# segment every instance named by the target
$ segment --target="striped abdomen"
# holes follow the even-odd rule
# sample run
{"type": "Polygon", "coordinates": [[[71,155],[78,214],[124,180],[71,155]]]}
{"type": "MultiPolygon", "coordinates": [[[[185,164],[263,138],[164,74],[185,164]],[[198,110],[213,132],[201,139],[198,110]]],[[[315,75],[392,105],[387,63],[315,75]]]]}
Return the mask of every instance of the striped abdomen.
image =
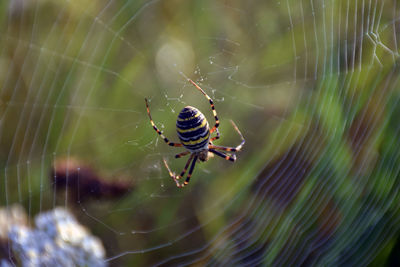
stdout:
{"type": "Polygon", "coordinates": [[[179,113],[176,126],[177,126],[177,130],[178,136],[182,143],[189,151],[193,152],[197,152],[207,148],[208,146],[210,135],[209,129],[209,125],[204,115],[197,109],[191,106],[187,106],[179,113]]]}

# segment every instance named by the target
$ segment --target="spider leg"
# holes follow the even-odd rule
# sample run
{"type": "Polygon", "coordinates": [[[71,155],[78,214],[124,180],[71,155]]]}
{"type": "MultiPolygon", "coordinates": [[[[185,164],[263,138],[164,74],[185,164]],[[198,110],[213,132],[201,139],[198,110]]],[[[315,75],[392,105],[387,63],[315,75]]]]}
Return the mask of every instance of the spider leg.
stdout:
{"type": "Polygon", "coordinates": [[[182,184],[177,185],[179,184],[176,185],[179,187],[183,187],[187,185],[188,185],[189,182],[193,171],[197,160],[198,158],[198,156],[195,156],[192,162],[188,175],[184,183],[182,184]]]}
{"type": "MultiPolygon", "coordinates": [[[[219,127],[219,123],[220,123],[217,115],[213,101],[205,92],[205,91],[198,86],[193,80],[189,79],[187,80],[198,89],[208,100],[211,106],[212,111],[216,122],[214,126],[210,131],[210,133],[212,133],[219,127]]],[[[218,139],[217,137],[216,139],[218,139]]]]}
{"type": "Polygon", "coordinates": [[[190,153],[189,151],[185,151],[181,153],[175,155],[175,158],[180,158],[190,153]]]}
{"type": "Polygon", "coordinates": [[[152,119],[150,112],[147,98],[145,98],[145,101],[148,115],[150,119],[151,124],[156,132],[160,135],[163,140],[168,144],[166,145],[177,147],[182,147],[182,144],[178,143],[174,143],[169,141],[156,126],[153,120],[152,119]]]}
{"type": "Polygon", "coordinates": [[[165,165],[169,173],[170,177],[174,180],[178,187],[179,183],[178,181],[186,172],[190,163],[192,160],[194,156],[193,153],[189,158],[184,168],[178,177],[170,169],[165,159],[163,159],[165,165]]]}
{"type": "Polygon", "coordinates": [[[238,146],[234,147],[228,147],[220,146],[210,145],[209,148],[212,149],[217,149],[229,152],[235,152],[240,151],[242,147],[245,144],[245,140],[243,136],[234,122],[231,119],[231,122],[234,128],[238,133],[240,136],[242,140],[240,144],[238,146]]]}
{"type": "Polygon", "coordinates": [[[210,148],[209,151],[215,154],[216,155],[221,157],[225,159],[225,160],[229,160],[233,162],[237,161],[236,160],[236,155],[229,156],[229,155],[223,153],[210,148]]]}
{"type": "Polygon", "coordinates": [[[212,149],[216,149],[225,151],[230,152],[237,152],[241,150],[243,144],[241,143],[239,146],[235,147],[228,147],[222,146],[210,145],[209,148],[212,149]]]}
{"type": "Polygon", "coordinates": [[[220,134],[218,129],[217,127],[216,132],[217,136],[214,137],[210,139],[210,143],[211,142],[220,138],[220,134]]]}

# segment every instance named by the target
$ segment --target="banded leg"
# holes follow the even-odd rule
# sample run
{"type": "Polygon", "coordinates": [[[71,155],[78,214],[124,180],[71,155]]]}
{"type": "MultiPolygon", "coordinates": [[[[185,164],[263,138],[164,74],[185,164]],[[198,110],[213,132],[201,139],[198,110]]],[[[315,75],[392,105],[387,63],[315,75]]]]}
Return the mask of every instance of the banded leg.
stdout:
{"type": "Polygon", "coordinates": [[[210,131],[210,133],[212,133],[219,127],[219,123],[220,123],[217,115],[213,101],[205,92],[205,91],[198,86],[193,80],[189,79],[187,80],[193,85],[208,99],[211,106],[212,111],[216,122],[214,126],[210,131]]]}
{"type": "Polygon", "coordinates": [[[234,147],[228,147],[220,146],[210,145],[209,148],[212,149],[217,149],[230,152],[235,152],[240,151],[242,147],[245,143],[245,140],[243,136],[234,122],[231,119],[231,122],[234,128],[238,133],[240,136],[242,140],[240,144],[238,146],[234,147]]]}
{"type": "Polygon", "coordinates": [[[151,124],[153,127],[153,128],[161,137],[167,144],[167,145],[177,147],[182,147],[182,144],[178,143],[174,143],[169,141],[156,126],[153,120],[152,119],[150,112],[147,98],[145,98],[145,101],[148,115],[150,119],[151,124]]]}
{"type": "Polygon", "coordinates": [[[179,185],[180,186],[176,185],[179,187],[183,187],[187,185],[188,185],[189,182],[194,169],[196,163],[198,158],[198,156],[195,156],[192,162],[192,164],[189,171],[188,175],[184,183],[179,185]]]}
{"type": "Polygon", "coordinates": [[[178,184],[178,180],[183,177],[187,170],[189,165],[192,160],[194,156],[193,153],[189,158],[184,168],[178,177],[170,169],[165,159],[163,159],[165,165],[169,173],[170,177],[174,180],[176,184],[178,184]]]}
{"type": "Polygon", "coordinates": [[[211,142],[220,138],[220,134],[218,128],[216,129],[216,133],[217,135],[216,136],[210,139],[210,143],[211,142]]]}
{"type": "Polygon", "coordinates": [[[190,153],[189,151],[185,151],[181,153],[175,155],[175,158],[180,158],[190,153]]]}
{"type": "Polygon", "coordinates": [[[225,159],[226,160],[228,160],[234,162],[236,161],[236,155],[233,155],[231,156],[215,150],[210,148],[210,149],[208,150],[216,155],[221,157],[225,159]]]}

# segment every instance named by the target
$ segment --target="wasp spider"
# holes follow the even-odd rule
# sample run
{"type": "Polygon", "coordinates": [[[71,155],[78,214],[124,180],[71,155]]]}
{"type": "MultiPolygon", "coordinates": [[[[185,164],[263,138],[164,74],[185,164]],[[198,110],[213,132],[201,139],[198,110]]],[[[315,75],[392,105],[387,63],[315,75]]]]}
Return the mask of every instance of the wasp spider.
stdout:
{"type": "Polygon", "coordinates": [[[186,155],[191,154],[182,172],[178,175],[172,172],[164,158],[164,163],[168,171],[170,176],[175,182],[177,187],[181,188],[188,184],[197,160],[206,161],[214,154],[232,162],[236,160],[236,154],[227,154],[220,151],[233,152],[240,151],[245,142],[243,136],[236,125],[231,121],[234,128],[238,133],[242,140],[239,146],[233,147],[226,147],[213,145],[212,141],[219,139],[220,135],[218,130],[219,122],[213,101],[196,83],[189,79],[188,81],[192,84],[208,99],[216,122],[213,128],[209,129],[209,125],[207,120],[203,114],[196,108],[189,106],[184,107],[178,115],[176,126],[180,143],[176,143],[170,142],[156,126],[152,119],[149,108],[147,99],[145,99],[148,115],[150,119],[150,122],[154,129],[169,146],[180,147],[184,147],[188,150],[174,156],[176,159],[186,155]],[[179,183],[179,179],[183,177],[190,165],[189,172],[186,179],[183,183],[179,183]],[[215,132],[217,135],[211,138],[209,136],[215,132]]]}

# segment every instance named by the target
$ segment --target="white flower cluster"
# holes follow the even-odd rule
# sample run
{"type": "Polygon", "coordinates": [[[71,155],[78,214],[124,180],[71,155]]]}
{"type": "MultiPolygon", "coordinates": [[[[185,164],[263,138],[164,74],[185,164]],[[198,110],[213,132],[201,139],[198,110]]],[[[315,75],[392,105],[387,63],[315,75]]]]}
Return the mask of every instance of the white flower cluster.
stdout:
{"type": "Polygon", "coordinates": [[[105,252],[101,242],[98,238],[91,236],[87,229],[80,225],[76,220],[73,215],[63,208],[55,208],[57,209],[39,214],[35,219],[35,224],[36,228],[32,229],[24,225],[13,225],[8,232],[8,237],[13,255],[22,266],[102,266],[106,266],[105,257],[105,252]]]}

